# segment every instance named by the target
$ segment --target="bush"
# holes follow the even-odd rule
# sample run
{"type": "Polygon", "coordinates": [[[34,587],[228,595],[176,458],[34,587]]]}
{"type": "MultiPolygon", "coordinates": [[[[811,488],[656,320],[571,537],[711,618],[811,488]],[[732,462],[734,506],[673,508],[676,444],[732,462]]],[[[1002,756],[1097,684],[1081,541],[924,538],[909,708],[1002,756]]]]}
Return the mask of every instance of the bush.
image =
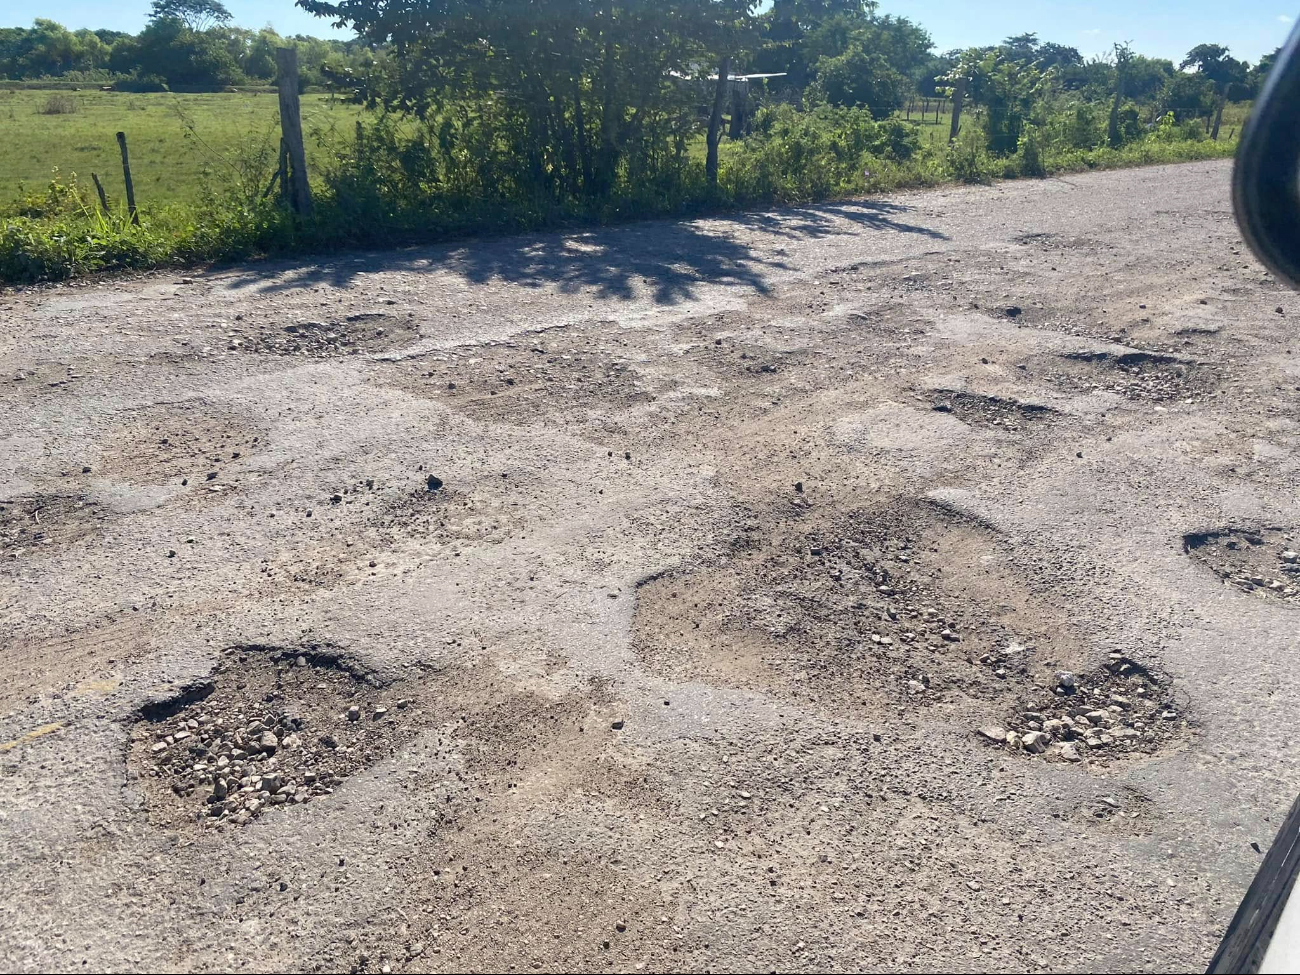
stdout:
{"type": "Polygon", "coordinates": [[[984,148],[972,142],[957,141],[948,146],[946,159],[947,167],[953,179],[969,183],[990,183],[997,171],[992,158],[984,148]]]}
{"type": "Polygon", "coordinates": [[[1031,123],[1027,123],[1023,128],[1018,146],[1019,166],[1019,174],[1032,177],[1041,177],[1047,175],[1047,170],[1043,155],[1044,147],[1039,128],[1031,123]]]}
{"type": "Polygon", "coordinates": [[[43,115],[54,115],[75,114],[79,108],[79,102],[74,96],[63,94],[51,94],[37,109],[37,113],[43,115]]]}

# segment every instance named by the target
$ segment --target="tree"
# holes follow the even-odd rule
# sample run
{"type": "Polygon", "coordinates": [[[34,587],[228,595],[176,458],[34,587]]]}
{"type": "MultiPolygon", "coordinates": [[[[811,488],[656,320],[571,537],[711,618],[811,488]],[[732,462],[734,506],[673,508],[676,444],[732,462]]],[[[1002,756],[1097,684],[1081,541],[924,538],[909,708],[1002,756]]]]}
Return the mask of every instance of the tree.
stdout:
{"type": "Polygon", "coordinates": [[[1108,123],[1108,142],[1112,148],[1118,148],[1125,142],[1120,123],[1120,109],[1125,92],[1125,88],[1133,56],[1131,42],[1117,43],[1113,44],[1116,72],[1116,83],[1108,123]]]}
{"type": "Polygon", "coordinates": [[[153,76],[172,86],[207,88],[221,87],[239,80],[238,67],[218,32],[194,32],[178,19],[166,18],[153,21],[129,45],[123,41],[114,47],[110,63],[115,70],[136,72],[143,76],[153,76]]]}
{"type": "Polygon", "coordinates": [[[1214,111],[1216,99],[1213,83],[1201,75],[1179,71],[1169,78],[1159,95],[1157,103],[1160,107],[1159,114],[1172,113],[1178,121],[1205,117],[1214,111]]]}
{"type": "Polygon", "coordinates": [[[305,10],[355,28],[366,43],[388,46],[392,56],[379,61],[367,81],[366,98],[388,109],[438,124],[439,150],[450,165],[467,139],[479,140],[472,178],[499,194],[515,187],[522,194],[605,196],[621,177],[641,183],[652,173],[689,164],[685,146],[699,130],[700,78],[725,57],[736,58],[744,46],[754,0],[449,0],[297,0],[305,10]]]}
{"type": "Polygon", "coordinates": [[[228,24],[233,17],[225,6],[217,0],[153,0],[150,15],[151,23],[163,20],[176,20],[193,32],[203,32],[213,27],[228,24]]]}
{"type": "Polygon", "coordinates": [[[901,106],[907,96],[908,80],[892,67],[880,53],[867,49],[859,41],[841,55],[821,59],[818,63],[818,83],[828,102],[835,105],[867,107],[876,120],[887,118],[901,106]]]}
{"type": "Polygon", "coordinates": [[[1249,65],[1230,56],[1228,47],[1216,44],[1201,44],[1193,48],[1179,65],[1184,70],[1194,67],[1198,73],[1213,84],[1217,96],[1211,137],[1217,141],[1225,105],[1235,86],[1245,86],[1249,65]]]}

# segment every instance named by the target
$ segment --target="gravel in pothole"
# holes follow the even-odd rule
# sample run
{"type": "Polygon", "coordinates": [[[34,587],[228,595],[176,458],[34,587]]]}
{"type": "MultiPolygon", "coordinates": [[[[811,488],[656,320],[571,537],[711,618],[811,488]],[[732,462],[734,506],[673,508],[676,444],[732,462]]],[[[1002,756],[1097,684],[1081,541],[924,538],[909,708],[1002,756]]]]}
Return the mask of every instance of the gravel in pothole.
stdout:
{"type": "Polygon", "coordinates": [[[1119,653],[1111,653],[1107,665],[1085,676],[1063,671],[1056,673],[1053,688],[1037,702],[1011,714],[1004,723],[985,725],[976,733],[991,746],[1068,763],[1133,753],[1153,753],[1166,744],[1189,733],[1188,702],[1177,694],[1171,678],[1146,668],[1119,653]]]}
{"type": "Polygon", "coordinates": [[[1048,380],[1059,386],[1077,390],[1095,390],[1115,393],[1127,399],[1159,402],[1177,400],[1196,402],[1212,390],[1216,382],[1211,370],[1206,365],[1171,354],[1143,351],[1120,352],[1091,351],[1070,353],[1054,357],[1041,369],[1030,370],[1034,374],[1044,371],[1048,380]]]}
{"type": "Polygon", "coordinates": [[[392,689],[375,686],[347,668],[334,653],[318,649],[238,647],[227,649],[209,681],[171,701],[144,709],[132,735],[129,764],[143,783],[152,820],[163,824],[193,821],[209,827],[244,826],[282,806],[306,804],[327,798],[350,776],[390,756],[414,735],[423,713],[418,706],[392,689]]]}
{"type": "Polygon", "coordinates": [[[1052,635],[1040,626],[1022,633],[1019,623],[1031,615],[998,608],[1032,599],[994,530],[935,505],[908,503],[877,511],[864,510],[826,517],[813,505],[796,523],[764,524],[760,518],[745,523],[727,554],[707,564],[670,570],[640,585],[633,629],[635,651],[652,670],[682,679],[706,679],[846,705],[890,700],[920,705],[958,698],[995,696],[1026,680],[1039,643],[1052,635]]]}
{"type": "Polygon", "coordinates": [[[1058,411],[1046,405],[1025,402],[1017,399],[950,390],[938,390],[933,393],[933,410],[948,413],[973,426],[980,426],[1017,432],[1031,424],[1052,420],[1060,415],[1058,411]]]}
{"type": "Polygon", "coordinates": [[[310,320],[287,324],[273,320],[260,323],[242,320],[226,332],[228,350],[310,357],[329,357],[395,349],[410,344],[418,337],[418,326],[410,313],[404,316],[381,312],[366,312],[347,315],[340,319],[310,320]]]}
{"type": "Polygon", "coordinates": [[[1184,535],[1184,551],[1214,571],[1226,585],[1263,598],[1291,601],[1300,597],[1300,532],[1274,529],[1226,529],[1184,535]]]}

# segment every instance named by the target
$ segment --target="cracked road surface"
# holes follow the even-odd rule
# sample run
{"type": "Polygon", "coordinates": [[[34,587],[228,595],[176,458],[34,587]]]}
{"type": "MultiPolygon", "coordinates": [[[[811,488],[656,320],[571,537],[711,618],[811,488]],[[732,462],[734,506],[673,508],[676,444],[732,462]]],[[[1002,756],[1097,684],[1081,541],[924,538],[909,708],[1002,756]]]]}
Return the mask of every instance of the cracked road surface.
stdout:
{"type": "Polygon", "coordinates": [[[1230,217],[1227,164],[1209,163],[937,191],[724,218],[508,239],[8,293],[0,298],[0,957],[6,971],[857,971],[1188,971],[1204,967],[1300,785],[1294,749],[1300,368],[1294,330],[1300,303],[1247,255],[1230,217]]]}

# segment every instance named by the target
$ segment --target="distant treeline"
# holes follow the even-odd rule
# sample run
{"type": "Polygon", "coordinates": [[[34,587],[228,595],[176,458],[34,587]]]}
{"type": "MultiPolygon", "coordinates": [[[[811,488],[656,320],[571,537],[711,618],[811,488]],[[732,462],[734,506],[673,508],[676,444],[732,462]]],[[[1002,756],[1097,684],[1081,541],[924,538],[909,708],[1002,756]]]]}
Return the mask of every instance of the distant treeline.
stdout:
{"type": "Polygon", "coordinates": [[[104,29],[71,31],[51,19],[37,19],[31,28],[0,28],[0,80],[54,79],[91,84],[109,84],[139,90],[158,90],[165,87],[218,89],[229,86],[269,83],[275,76],[274,49],[291,44],[297,47],[303,85],[326,84],[330,77],[355,73],[373,56],[367,45],[359,40],[329,40],[301,35],[284,38],[268,27],[256,31],[229,25],[229,14],[207,23],[163,12],[137,34],[104,29]]]}

